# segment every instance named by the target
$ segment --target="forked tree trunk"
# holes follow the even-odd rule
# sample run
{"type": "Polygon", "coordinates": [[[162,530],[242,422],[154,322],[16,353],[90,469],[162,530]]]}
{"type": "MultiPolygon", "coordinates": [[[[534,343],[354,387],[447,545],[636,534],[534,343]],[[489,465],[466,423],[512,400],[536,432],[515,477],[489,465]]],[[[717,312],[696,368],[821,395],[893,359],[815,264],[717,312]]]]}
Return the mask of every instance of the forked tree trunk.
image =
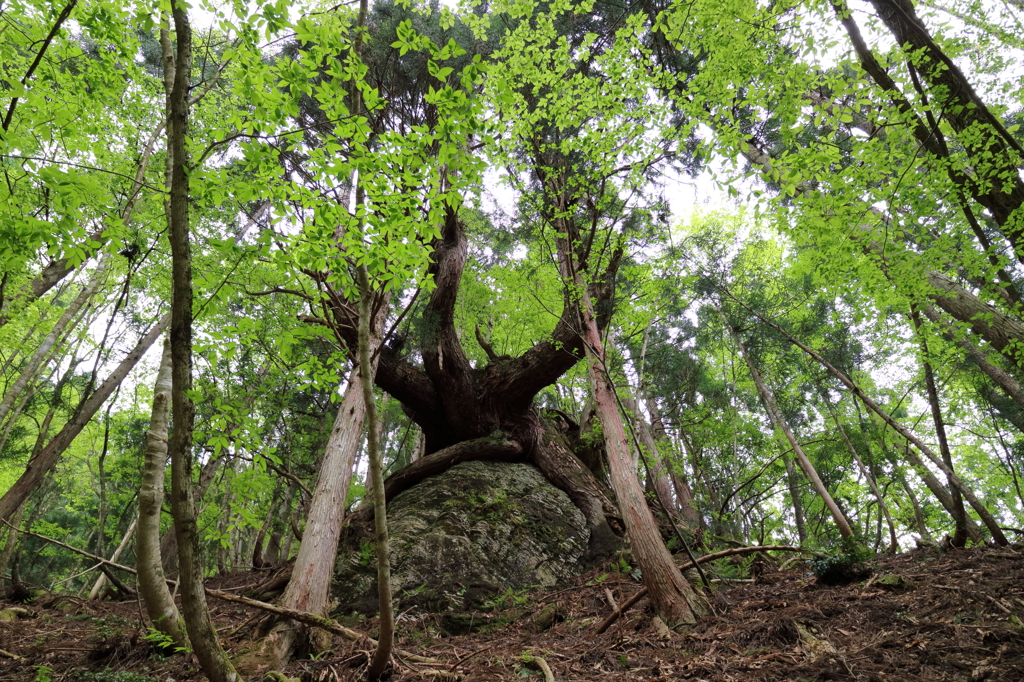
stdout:
{"type": "Polygon", "coordinates": [[[146,434],[143,473],[139,496],[139,517],[136,548],[136,563],[139,591],[152,627],[166,635],[179,647],[188,647],[188,640],[184,623],[171,595],[165,579],[160,551],[160,522],[164,493],[164,483],[168,452],[168,427],[170,406],[172,357],[169,339],[165,341],[161,362],[156,381],[149,429],[146,434]]]}

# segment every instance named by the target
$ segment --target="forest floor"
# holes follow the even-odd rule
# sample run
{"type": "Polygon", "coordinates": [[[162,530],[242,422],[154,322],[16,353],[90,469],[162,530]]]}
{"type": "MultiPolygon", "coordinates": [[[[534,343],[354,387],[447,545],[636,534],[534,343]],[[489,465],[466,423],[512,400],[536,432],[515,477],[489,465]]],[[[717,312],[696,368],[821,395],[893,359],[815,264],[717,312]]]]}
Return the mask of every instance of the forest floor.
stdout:
{"type": "MultiPolygon", "coordinates": [[[[541,658],[557,681],[679,680],[728,680],[989,681],[1022,682],[1024,673],[1024,546],[1005,548],[975,548],[944,553],[934,548],[871,560],[872,577],[844,586],[819,586],[805,562],[781,571],[772,564],[753,582],[720,582],[712,601],[714,612],[686,633],[659,632],[646,599],[640,602],[601,635],[594,632],[613,609],[610,600],[621,604],[642,588],[629,574],[596,571],[581,577],[576,585],[504,595],[487,614],[401,614],[398,647],[439,661],[432,664],[399,661],[390,679],[395,682],[460,679],[469,682],[543,678],[541,658]],[[535,622],[544,611],[558,613],[555,624],[542,631],[535,622]]],[[[26,605],[0,601],[0,609],[23,608],[22,619],[0,623],[0,681],[40,682],[181,682],[204,679],[192,655],[156,656],[137,602],[92,602],[53,594],[26,605]]],[[[304,682],[342,682],[361,679],[367,647],[335,638],[335,648],[314,660],[294,660],[283,672],[304,682]]],[[[259,613],[247,606],[211,599],[214,620],[229,651],[238,651],[250,638],[259,613]]],[[[261,580],[266,574],[238,573],[211,580],[212,587],[239,593],[261,580]]],[[[372,635],[375,624],[371,619],[352,627],[372,635]]]]}

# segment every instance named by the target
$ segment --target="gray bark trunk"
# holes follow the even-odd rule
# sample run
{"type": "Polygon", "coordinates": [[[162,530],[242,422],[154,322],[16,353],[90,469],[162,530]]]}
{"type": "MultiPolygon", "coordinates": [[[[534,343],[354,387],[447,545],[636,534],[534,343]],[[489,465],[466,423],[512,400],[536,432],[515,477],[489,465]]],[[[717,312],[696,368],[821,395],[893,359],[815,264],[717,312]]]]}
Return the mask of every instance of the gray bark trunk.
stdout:
{"type": "Polygon", "coordinates": [[[152,626],[169,637],[178,648],[189,646],[184,624],[167,586],[160,553],[160,522],[164,493],[164,482],[168,451],[168,430],[171,386],[171,347],[168,339],[165,344],[155,386],[150,425],[146,435],[142,483],[139,495],[139,517],[136,548],[136,563],[139,592],[152,626]]]}

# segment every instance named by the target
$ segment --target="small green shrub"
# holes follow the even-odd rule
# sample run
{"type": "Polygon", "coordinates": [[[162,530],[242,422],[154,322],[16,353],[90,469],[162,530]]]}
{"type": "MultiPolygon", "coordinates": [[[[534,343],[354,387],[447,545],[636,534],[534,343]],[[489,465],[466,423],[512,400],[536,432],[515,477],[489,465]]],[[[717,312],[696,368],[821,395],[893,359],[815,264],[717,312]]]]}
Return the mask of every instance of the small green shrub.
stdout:
{"type": "Polygon", "coordinates": [[[864,563],[873,556],[872,551],[862,544],[853,540],[846,540],[838,550],[825,556],[816,558],[811,561],[811,567],[819,583],[827,585],[843,585],[865,579],[871,575],[872,569],[864,563]]]}

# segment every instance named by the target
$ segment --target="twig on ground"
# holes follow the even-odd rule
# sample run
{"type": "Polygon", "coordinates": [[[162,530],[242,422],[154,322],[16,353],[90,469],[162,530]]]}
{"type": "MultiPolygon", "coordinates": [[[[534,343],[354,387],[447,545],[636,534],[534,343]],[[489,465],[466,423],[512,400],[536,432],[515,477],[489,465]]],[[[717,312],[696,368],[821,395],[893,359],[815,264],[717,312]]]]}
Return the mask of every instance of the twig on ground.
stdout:
{"type": "Polygon", "coordinates": [[[459,659],[449,667],[449,672],[453,672],[457,667],[466,661],[478,655],[496,647],[499,644],[493,644],[491,645],[477,650],[459,659]]]}
{"type": "MultiPolygon", "coordinates": [[[[680,571],[685,572],[697,564],[701,564],[730,556],[766,551],[784,551],[814,553],[801,548],[786,546],[765,545],[761,546],[732,548],[697,558],[695,562],[688,562],[678,567],[680,571]]],[[[628,609],[648,594],[647,588],[643,588],[620,607],[614,611],[601,623],[595,634],[602,634],[628,609]]]]}
{"type": "Polygon", "coordinates": [[[609,604],[613,611],[618,610],[618,605],[615,599],[613,594],[609,588],[605,587],[604,591],[609,604]]]}

